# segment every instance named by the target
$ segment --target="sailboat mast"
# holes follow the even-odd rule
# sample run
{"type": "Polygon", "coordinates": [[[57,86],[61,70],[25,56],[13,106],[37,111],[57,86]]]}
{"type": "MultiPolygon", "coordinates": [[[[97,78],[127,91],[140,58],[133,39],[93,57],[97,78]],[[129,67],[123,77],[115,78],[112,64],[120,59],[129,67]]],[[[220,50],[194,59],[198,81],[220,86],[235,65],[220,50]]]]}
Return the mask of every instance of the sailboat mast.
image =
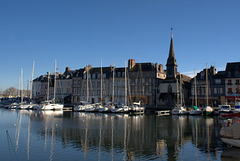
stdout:
{"type": "MultiPolygon", "coordinates": [[[[195,85],[194,89],[196,90],[194,90],[195,94],[195,105],[197,108],[197,94],[196,81],[196,77],[197,77],[196,75],[194,79],[195,85]]],[[[194,76],[195,74],[195,69],[194,71],[194,76]]]]}
{"type": "Polygon", "coordinates": [[[89,98],[88,83],[88,64],[87,66],[87,103],[89,98]]]}
{"type": "Polygon", "coordinates": [[[21,106],[23,102],[23,71],[21,67],[21,106]]]}
{"type": "Polygon", "coordinates": [[[177,92],[177,107],[179,107],[179,90],[178,83],[178,79],[176,79],[177,92]]]}
{"type": "Polygon", "coordinates": [[[206,106],[208,106],[208,74],[207,63],[206,66],[206,106]]]}
{"type": "Polygon", "coordinates": [[[49,77],[50,71],[48,71],[48,79],[47,92],[47,102],[49,99],[49,77]]]}
{"type": "Polygon", "coordinates": [[[102,104],[102,77],[103,73],[102,68],[102,58],[101,61],[101,106],[102,104]]]}
{"type": "Polygon", "coordinates": [[[182,82],[181,73],[180,75],[180,104],[182,108],[182,82]]]}
{"type": "Polygon", "coordinates": [[[55,69],[54,82],[54,98],[53,99],[55,104],[55,100],[56,86],[56,69],[57,63],[55,58],[55,69]]]}
{"type": "Polygon", "coordinates": [[[115,67],[115,63],[113,63],[113,88],[112,99],[112,103],[114,106],[114,77],[115,67]]]}
{"type": "Polygon", "coordinates": [[[19,84],[18,89],[18,94],[17,92],[18,96],[19,98],[20,96],[20,92],[21,88],[20,90],[21,86],[20,88],[21,80],[21,73],[19,76],[19,82],[18,86],[19,84]]]}
{"type": "Polygon", "coordinates": [[[127,105],[127,74],[126,71],[127,73],[126,66],[126,60],[125,62],[125,105],[127,105]]]}
{"type": "Polygon", "coordinates": [[[35,61],[33,61],[33,66],[31,76],[31,85],[30,90],[31,88],[30,95],[30,102],[32,100],[32,96],[33,82],[33,77],[34,71],[35,61]]]}

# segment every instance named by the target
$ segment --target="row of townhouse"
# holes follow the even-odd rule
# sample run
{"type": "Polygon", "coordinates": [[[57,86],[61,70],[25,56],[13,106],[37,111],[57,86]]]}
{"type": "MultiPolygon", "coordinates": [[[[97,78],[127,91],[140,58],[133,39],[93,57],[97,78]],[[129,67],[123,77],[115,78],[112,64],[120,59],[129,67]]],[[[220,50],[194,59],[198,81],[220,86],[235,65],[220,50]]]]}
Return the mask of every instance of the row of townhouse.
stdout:
{"type": "MultiPolygon", "coordinates": [[[[158,79],[164,79],[166,76],[166,71],[163,70],[163,65],[161,65],[150,63],[136,63],[134,59],[130,59],[126,68],[125,67],[117,68],[113,66],[105,67],[92,67],[91,65],[87,65],[85,68],[81,68],[77,70],[71,70],[68,66],[64,73],[56,73],[56,91],[55,98],[57,102],[62,102],[76,104],[80,103],[82,101],[87,101],[91,103],[101,103],[106,104],[109,102],[113,102],[117,104],[129,104],[133,102],[141,101],[144,105],[156,105],[156,90],[158,79]]],[[[42,75],[33,81],[33,99],[37,101],[42,101],[47,100],[47,91],[49,91],[49,100],[53,99],[54,95],[54,74],[47,75],[42,75]]]]}
{"type": "Polygon", "coordinates": [[[151,105],[155,104],[155,94],[156,83],[158,78],[165,77],[165,72],[162,65],[158,66],[158,64],[148,63],[136,63],[134,59],[129,59],[127,68],[117,68],[113,66],[100,68],[93,68],[90,64],[83,69],[76,70],[72,80],[72,103],[76,104],[82,101],[87,101],[91,103],[101,102],[106,105],[109,102],[113,102],[117,104],[129,104],[133,102],[141,101],[144,105],[151,105]]]}
{"type": "Polygon", "coordinates": [[[198,106],[202,107],[206,105],[207,101],[206,88],[207,87],[206,83],[208,82],[208,104],[215,107],[221,104],[229,104],[233,106],[234,106],[235,103],[240,101],[240,92],[239,88],[240,72],[240,62],[235,62],[231,63],[227,63],[225,70],[226,71],[218,71],[216,74],[216,70],[214,66],[211,66],[206,72],[206,68],[197,74],[191,81],[191,94],[190,98],[194,103],[195,95],[195,82],[194,80],[196,76],[196,90],[197,102],[198,106]],[[208,73],[208,81],[206,81],[206,73],[208,73]]]}

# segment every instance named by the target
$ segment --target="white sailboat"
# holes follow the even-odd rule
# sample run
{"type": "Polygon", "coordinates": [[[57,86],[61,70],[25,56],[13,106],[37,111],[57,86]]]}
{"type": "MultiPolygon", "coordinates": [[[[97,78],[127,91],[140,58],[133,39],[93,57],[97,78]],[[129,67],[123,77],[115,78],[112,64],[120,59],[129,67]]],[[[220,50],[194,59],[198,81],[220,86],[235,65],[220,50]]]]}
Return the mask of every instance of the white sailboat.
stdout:
{"type": "Polygon", "coordinates": [[[208,72],[207,63],[206,66],[206,106],[203,110],[204,115],[212,115],[213,113],[213,108],[209,106],[208,105],[208,72]]]}
{"type": "Polygon", "coordinates": [[[115,100],[114,96],[115,92],[114,94],[115,90],[114,92],[115,86],[115,78],[114,80],[115,76],[115,62],[113,65],[113,75],[112,90],[112,105],[110,106],[111,110],[111,112],[116,113],[120,113],[124,110],[121,108],[119,108],[115,106],[115,100]]]}
{"type": "Polygon", "coordinates": [[[176,86],[177,84],[177,105],[171,112],[172,115],[184,115],[188,114],[188,112],[182,105],[182,84],[181,73],[180,76],[180,106],[179,103],[179,98],[178,83],[178,79],[175,81],[177,81],[176,86]]]}
{"type": "Polygon", "coordinates": [[[37,104],[33,104],[32,101],[32,94],[33,80],[33,75],[34,71],[35,61],[33,61],[33,66],[31,76],[31,85],[30,94],[30,98],[28,99],[30,99],[29,103],[23,104],[19,106],[19,109],[31,109],[35,106],[37,106],[37,104]]]}
{"type": "Polygon", "coordinates": [[[55,62],[55,68],[54,83],[54,96],[52,101],[50,101],[48,100],[49,96],[49,73],[51,72],[48,72],[48,88],[47,97],[47,101],[41,105],[37,107],[37,109],[44,110],[63,110],[63,104],[57,104],[55,101],[56,85],[56,68],[57,70],[56,63],[56,59],[55,62]]]}
{"type": "MultiPolygon", "coordinates": [[[[202,113],[202,112],[197,106],[197,94],[196,81],[196,77],[198,76],[195,76],[194,81],[194,90],[195,102],[195,106],[192,107],[194,108],[190,111],[189,112],[190,115],[201,115],[202,113]]],[[[195,69],[194,71],[194,76],[195,74],[195,69]]]]}
{"type": "Polygon", "coordinates": [[[103,86],[102,83],[103,85],[103,78],[102,63],[102,59],[101,61],[101,102],[98,108],[98,112],[102,112],[100,113],[105,112],[111,112],[111,110],[109,106],[104,106],[102,100],[102,96],[103,92],[102,94],[103,88],[102,90],[103,86]]]}

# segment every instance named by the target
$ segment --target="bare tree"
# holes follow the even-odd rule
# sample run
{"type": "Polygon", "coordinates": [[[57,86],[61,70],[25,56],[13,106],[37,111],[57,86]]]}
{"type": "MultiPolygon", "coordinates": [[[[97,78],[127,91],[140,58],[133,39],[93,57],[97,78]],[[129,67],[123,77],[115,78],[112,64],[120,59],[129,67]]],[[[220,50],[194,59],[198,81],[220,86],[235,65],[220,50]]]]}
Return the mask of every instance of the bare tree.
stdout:
{"type": "Polygon", "coordinates": [[[3,93],[4,95],[8,97],[11,96],[16,96],[17,92],[17,89],[14,87],[9,87],[11,88],[7,88],[3,93]]]}
{"type": "Polygon", "coordinates": [[[3,91],[1,87],[0,89],[0,97],[4,96],[3,95],[3,91]]]}

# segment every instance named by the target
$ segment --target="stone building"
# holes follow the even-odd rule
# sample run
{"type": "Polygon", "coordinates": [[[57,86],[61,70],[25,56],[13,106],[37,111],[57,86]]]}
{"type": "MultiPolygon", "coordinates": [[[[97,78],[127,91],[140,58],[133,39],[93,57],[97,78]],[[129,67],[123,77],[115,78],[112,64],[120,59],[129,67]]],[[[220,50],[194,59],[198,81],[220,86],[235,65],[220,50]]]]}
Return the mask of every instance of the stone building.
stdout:
{"type": "Polygon", "coordinates": [[[178,73],[177,68],[178,67],[177,62],[175,56],[173,41],[173,36],[171,35],[169,54],[167,61],[166,68],[167,66],[166,73],[166,78],[164,79],[159,79],[158,81],[157,94],[157,106],[159,106],[163,108],[170,108],[170,109],[175,107],[177,103],[181,103],[182,101],[182,104],[186,105],[190,102],[188,102],[188,98],[190,94],[190,80],[191,78],[187,76],[180,73],[178,73]]]}
{"type": "Polygon", "coordinates": [[[56,102],[66,103],[70,103],[71,102],[72,86],[72,78],[74,74],[75,71],[69,69],[71,68],[67,67],[66,66],[65,72],[63,74],[59,73],[57,73],[56,80],[56,95],[55,93],[56,102]]]}
{"type": "MultiPolygon", "coordinates": [[[[96,68],[92,68],[92,67],[93,66],[89,65],[84,68],[85,69],[80,69],[76,71],[73,77],[73,81],[72,88],[73,88],[72,93],[72,103],[76,104],[81,102],[79,101],[86,101],[90,103],[100,103],[101,101],[101,69],[100,67],[96,68]]],[[[103,104],[105,104],[110,101],[110,90],[111,86],[109,83],[111,75],[111,67],[103,67],[102,70],[102,100],[103,104]]]]}
{"type": "Polygon", "coordinates": [[[163,69],[163,65],[161,65],[150,63],[136,63],[134,59],[130,59],[128,62],[128,67],[129,77],[128,75],[130,91],[128,95],[128,99],[130,103],[135,102],[139,102],[140,100],[142,104],[147,106],[151,106],[156,105],[156,89],[158,81],[158,79],[163,79],[166,77],[166,73],[163,69]]]}
{"type": "Polygon", "coordinates": [[[32,97],[32,99],[38,102],[45,101],[48,99],[50,100],[53,99],[54,93],[54,74],[50,74],[49,77],[47,73],[46,75],[42,75],[33,80],[32,97]],[[49,94],[48,98],[47,99],[48,92],[49,94]],[[49,78],[49,82],[48,80],[49,78]]]}
{"type": "Polygon", "coordinates": [[[225,88],[224,90],[225,84],[225,73],[224,71],[220,71],[217,73],[216,74],[216,70],[214,66],[212,66],[207,70],[208,76],[208,81],[206,81],[206,69],[204,69],[195,76],[191,81],[191,94],[190,99],[192,103],[192,105],[195,105],[194,101],[195,97],[195,84],[194,80],[196,76],[196,86],[197,102],[197,106],[200,107],[205,107],[207,104],[206,100],[207,102],[206,87],[207,87],[206,83],[208,82],[208,105],[215,107],[219,105],[220,104],[224,104],[224,94],[225,88]]]}
{"type": "Polygon", "coordinates": [[[83,75],[84,69],[79,69],[75,71],[72,78],[72,91],[71,102],[72,104],[76,104],[80,103],[81,100],[82,102],[81,98],[82,82],[83,75]]]}
{"type": "Polygon", "coordinates": [[[239,103],[240,99],[240,91],[239,87],[240,75],[240,62],[235,62],[231,63],[227,63],[226,69],[225,72],[225,98],[227,103],[233,106],[237,100],[239,103]]]}

